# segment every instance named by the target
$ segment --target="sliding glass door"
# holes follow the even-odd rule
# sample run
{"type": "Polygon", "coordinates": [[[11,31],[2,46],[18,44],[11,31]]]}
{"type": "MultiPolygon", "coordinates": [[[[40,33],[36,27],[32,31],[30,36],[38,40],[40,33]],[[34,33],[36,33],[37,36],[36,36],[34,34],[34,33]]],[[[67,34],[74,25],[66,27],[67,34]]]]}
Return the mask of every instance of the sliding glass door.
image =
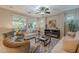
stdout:
{"type": "Polygon", "coordinates": [[[72,9],[74,10],[70,10],[65,13],[65,22],[64,20],[65,28],[65,33],[70,32],[75,32],[79,30],[79,9],[72,9]]]}

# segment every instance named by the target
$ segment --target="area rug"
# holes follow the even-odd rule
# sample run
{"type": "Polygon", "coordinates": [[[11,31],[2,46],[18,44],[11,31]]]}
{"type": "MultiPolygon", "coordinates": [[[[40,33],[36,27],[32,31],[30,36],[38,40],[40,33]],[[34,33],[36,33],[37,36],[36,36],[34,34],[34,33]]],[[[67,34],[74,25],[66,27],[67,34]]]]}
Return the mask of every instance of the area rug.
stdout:
{"type": "Polygon", "coordinates": [[[46,46],[44,46],[39,40],[36,44],[35,41],[35,39],[31,39],[30,41],[31,43],[31,45],[30,50],[31,48],[30,53],[51,53],[51,51],[57,43],[58,43],[59,39],[53,38],[51,39],[51,43],[46,46]],[[34,51],[34,49],[35,49],[35,50],[34,51]]]}

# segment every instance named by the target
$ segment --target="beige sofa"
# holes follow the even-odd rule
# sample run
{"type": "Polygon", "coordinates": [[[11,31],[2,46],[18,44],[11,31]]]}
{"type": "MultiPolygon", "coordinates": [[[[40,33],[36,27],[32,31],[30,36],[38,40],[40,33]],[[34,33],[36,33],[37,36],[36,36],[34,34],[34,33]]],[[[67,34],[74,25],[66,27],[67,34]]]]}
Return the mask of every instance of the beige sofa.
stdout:
{"type": "MultiPolygon", "coordinates": [[[[70,39],[72,37],[70,36],[67,35],[63,37],[56,45],[51,51],[53,53],[72,53],[67,51],[64,49],[64,39],[67,38],[65,39],[70,39]]],[[[76,49],[75,47],[72,48],[75,48],[76,52],[79,53],[79,37],[78,39],[79,35],[79,31],[77,32],[76,33],[74,38],[73,36],[72,39],[77,40],[76,44],[78,41],[77,47],[76,45],[76,49]]],[[[70,47],[73,46],[72,44],[70,47]]],[[[69,42],[69,44],[70,44],[70,43],[69,42]]],[[[74,43],[73,42],[73,44],[74,44],[74,43]]],[[[67,45],[68,45],[68,44],[67,43],[67,45]]],[[[67,50],[68,50],[68,49],[67,48],[67,50]]],[[[71,48],[71,50],[72,50],[72,49],[71,48]]]]}

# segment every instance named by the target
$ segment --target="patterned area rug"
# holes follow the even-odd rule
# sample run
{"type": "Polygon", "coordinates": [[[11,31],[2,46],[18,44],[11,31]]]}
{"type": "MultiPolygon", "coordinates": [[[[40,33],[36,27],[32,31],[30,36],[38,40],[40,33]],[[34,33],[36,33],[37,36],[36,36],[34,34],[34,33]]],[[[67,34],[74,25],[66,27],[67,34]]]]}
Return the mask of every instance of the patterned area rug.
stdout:
{"type": "Polygon", "coordinates": [[[52,38],[51,41],[51,43],[46,46],[44,46],[39,40],[36,44],[35,41],[35,39],[31,39],[30,42],[31,40],[31,47],[30,50],[31,48],[30,52],[33,53],[51,53],[51,51],[55,45],[56,45],[59,40],[60,39],[52,38]]]}

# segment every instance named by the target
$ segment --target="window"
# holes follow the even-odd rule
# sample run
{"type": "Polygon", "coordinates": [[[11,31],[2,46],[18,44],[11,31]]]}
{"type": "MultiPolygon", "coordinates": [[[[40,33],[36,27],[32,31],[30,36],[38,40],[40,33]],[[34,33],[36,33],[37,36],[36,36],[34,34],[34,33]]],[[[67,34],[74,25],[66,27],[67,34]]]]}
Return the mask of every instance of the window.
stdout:
{"type": "Polygon", "coordinates": [[[32,19],[28,19],[30,20],[28,23],[28,31],[30,32],[34,32],[36,30],[36,26],[37,24],[36,20],[32,19]]]}
{"type": "Polygon", "coordinates": [[[68,13],[65,13],[65,32],[72,31],[70,32],[75,32],[79,30],[79,14],[78,16],[79,8],[78,10],[76,9],[72,10],[66,12],[68,13]]]}
{"type": "Polygon", "coordinates": [[[22,29],[26,26],[26,22],[24,17],[22,16],[15,15],[17,16],[13,16],[13,29],[16,30],[24,30],[22,29]]]}

